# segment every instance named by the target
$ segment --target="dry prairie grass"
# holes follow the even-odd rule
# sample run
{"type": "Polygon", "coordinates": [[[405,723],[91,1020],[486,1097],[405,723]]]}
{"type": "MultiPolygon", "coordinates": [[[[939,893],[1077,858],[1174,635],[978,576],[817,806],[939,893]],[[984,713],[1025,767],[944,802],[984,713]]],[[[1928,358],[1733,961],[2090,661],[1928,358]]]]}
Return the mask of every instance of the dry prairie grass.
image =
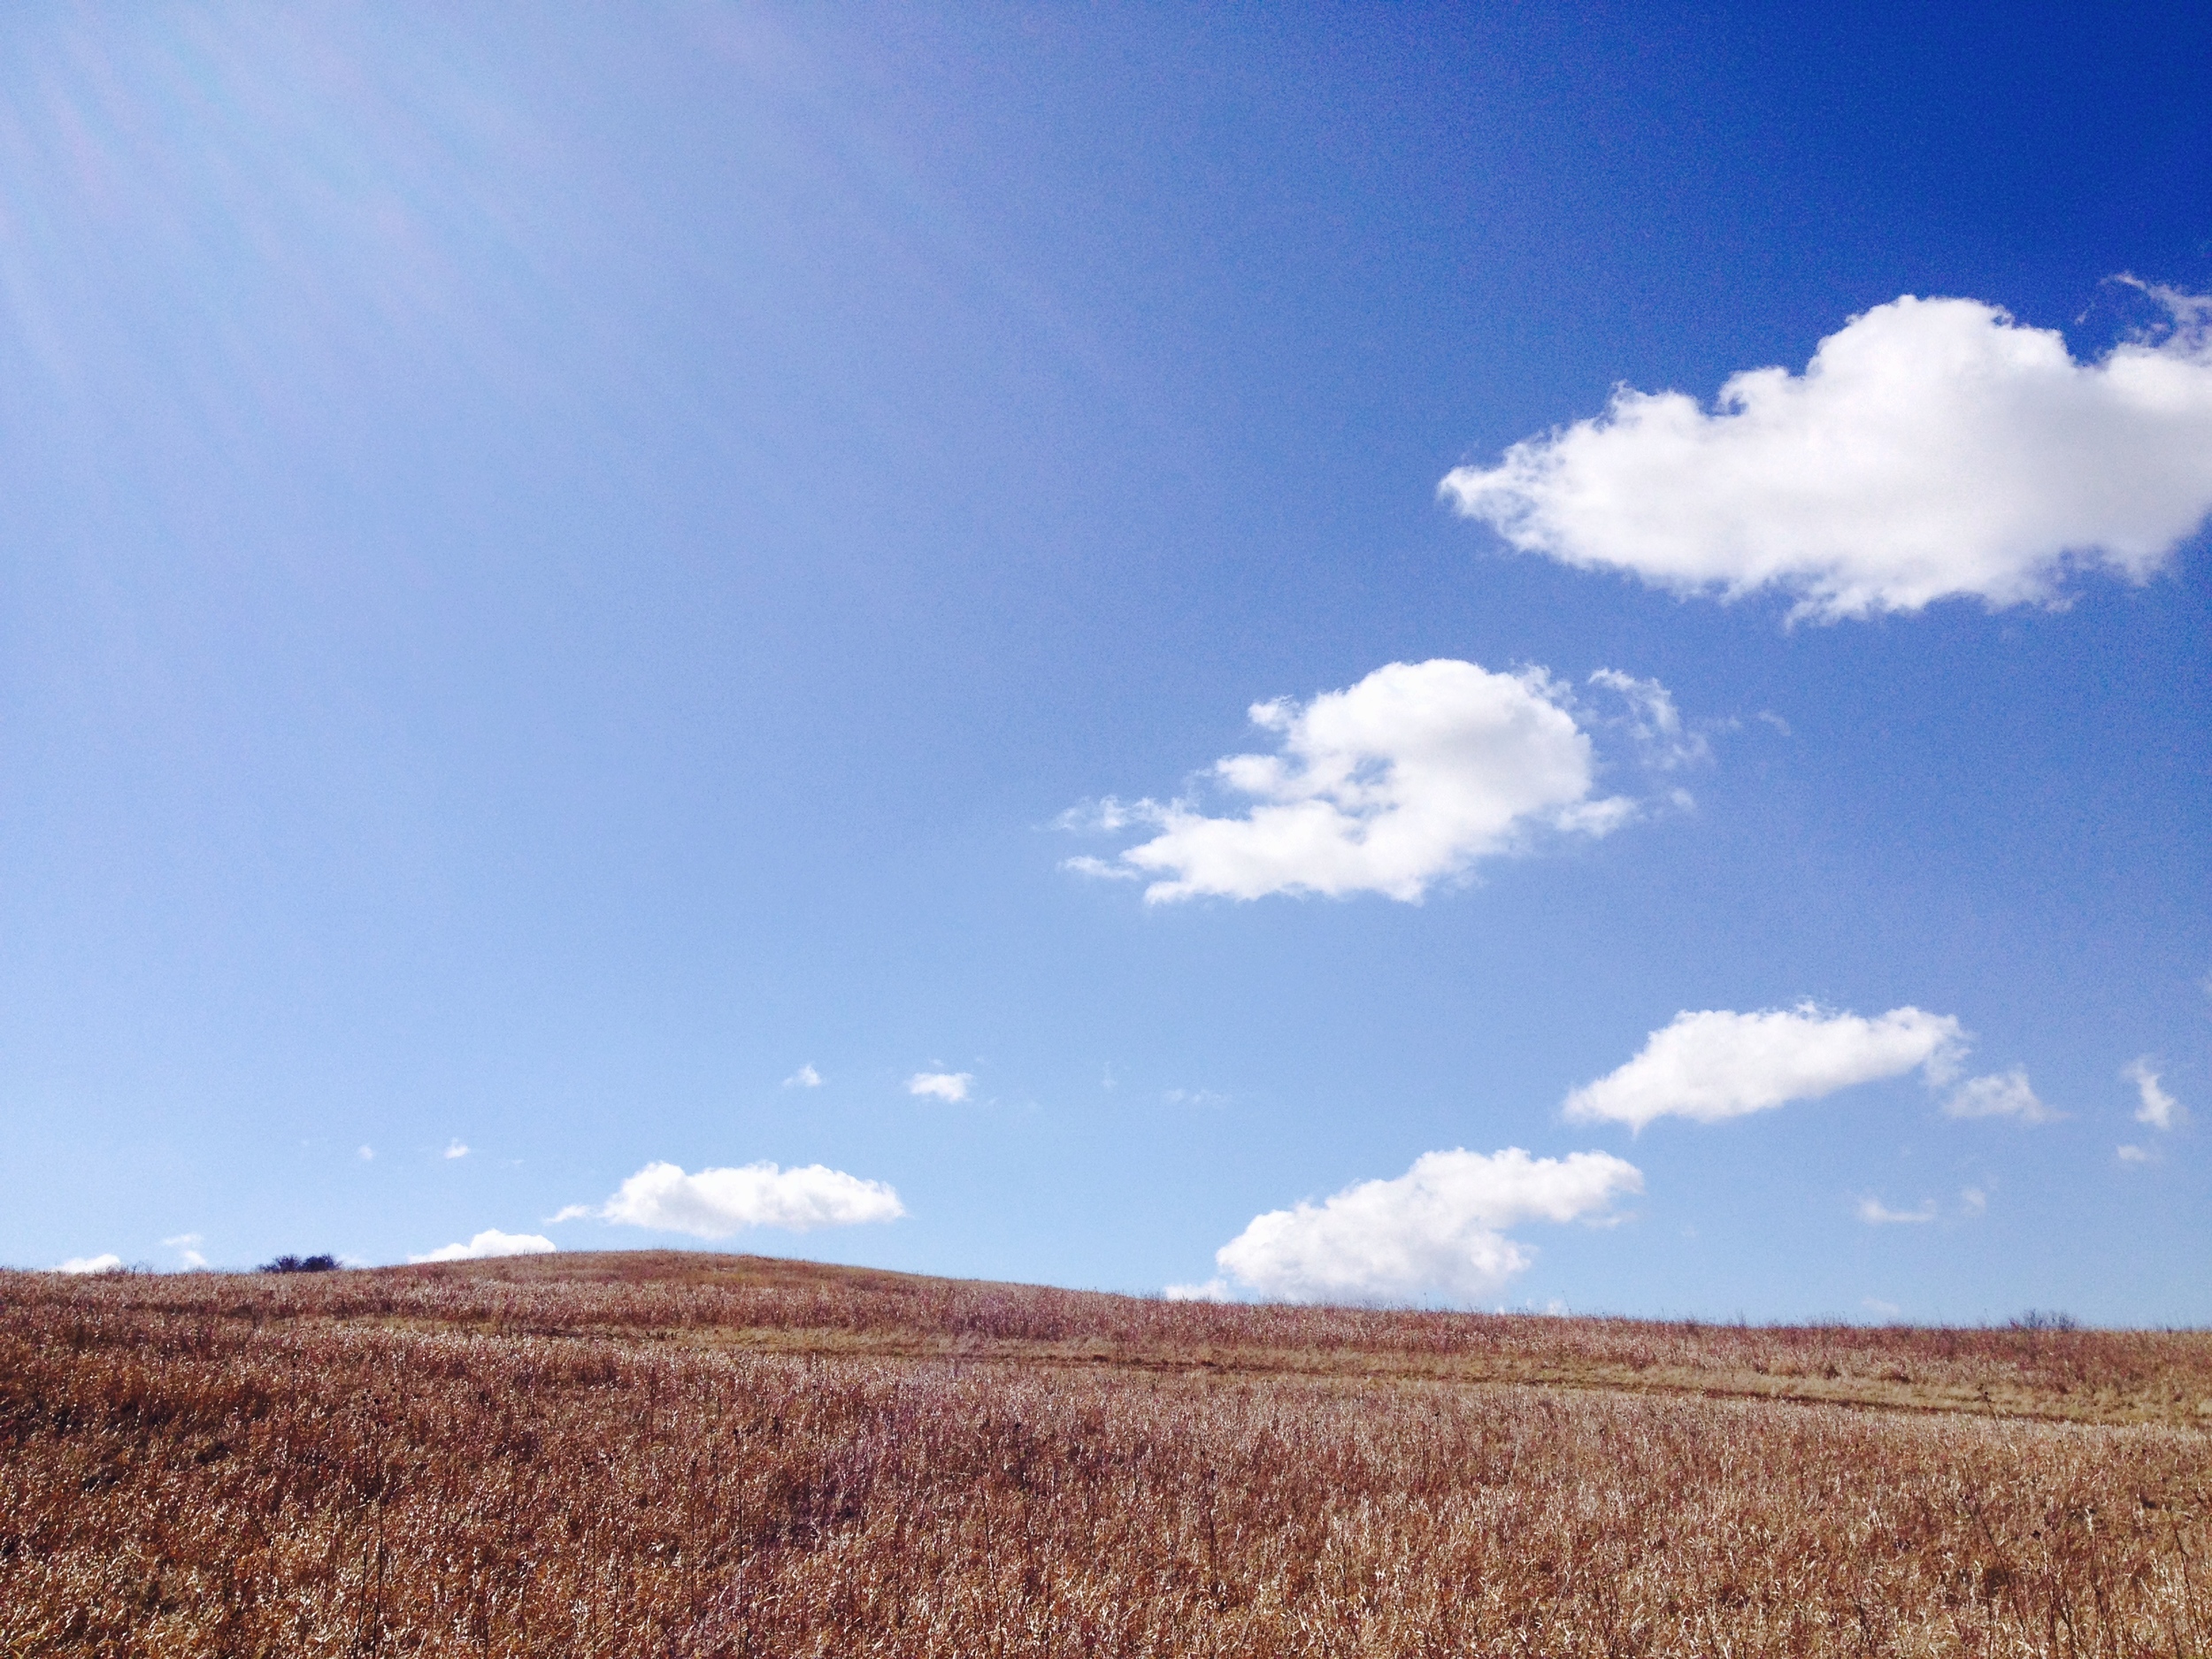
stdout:
{"type": "Polygon", "coordinates": [[[977,1655],[1901,1654],[2187,1655],[2212,1651],[2211,1338],[2197,1333],[1756,1328],[1177,1304],[680,1254],[557,1257],[297,1278],[0,1276],[0,1649],[26,1654],[977,1655]]]}

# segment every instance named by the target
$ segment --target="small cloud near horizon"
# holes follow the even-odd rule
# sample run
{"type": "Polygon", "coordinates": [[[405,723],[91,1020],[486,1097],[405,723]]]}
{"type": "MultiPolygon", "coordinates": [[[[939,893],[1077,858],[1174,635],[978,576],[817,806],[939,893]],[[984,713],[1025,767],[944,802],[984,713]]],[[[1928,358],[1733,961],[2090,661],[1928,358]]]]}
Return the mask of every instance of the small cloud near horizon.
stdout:
{"type": "Polygon", "coordinates": [[[426,1253],[408,1256],[411,1264],[419,1264],[550,1253],[558,1248],[553,1241],[541,1235],[507,1233],[495,1229],[483,1230],[465,1242],[451,1243],[426,1253]]]}
{"type": "Polygon", "coordinates": [[[119,1271],[125,1266],[120,1257],[113,1253],[104,1253],[96,1256],[68,1258],[49,1271],[75,1276],[93,1275],[119,1271]]]}
{"type": "Polygon", "coordinates": [[[1534,1262],[1534,1251],[1504,1231],[1526,1221],[1610,1221],[1615,1201],[1643,1190],[1642,1176],[1635,1167],[1611,1155],[1592,1151],[1540,1160],[1517,1147],[1486,1156],[1459,1149],[1425,1153],[1401,1177],[1354,1183],[1325,1201],[1263,1213],[1216,1253],[1221,1274],[1202,1284],[1169,1286],[1170,1300],[1225,1300],[1242,1291],[1270,1302],[1383,1303],[1430,1300],[1463,1307],[1490,1301],[1534,1262]]]}
{"type": "Polygon", "coordinates": [[[672,1163],[652,1162],[632,1176],[603,1205],[569,1205],[548,1219],[552,1225],[584,1217],[718,1240],[751,1227],[768,1226],[802,1233],[814,1228],[890,1222],[908,1213],[890,1185],[863,1179],[818,1164],[785,1168],[764,1161],[735,1168],[708,1168],[691,1174],[672,1163]]]}

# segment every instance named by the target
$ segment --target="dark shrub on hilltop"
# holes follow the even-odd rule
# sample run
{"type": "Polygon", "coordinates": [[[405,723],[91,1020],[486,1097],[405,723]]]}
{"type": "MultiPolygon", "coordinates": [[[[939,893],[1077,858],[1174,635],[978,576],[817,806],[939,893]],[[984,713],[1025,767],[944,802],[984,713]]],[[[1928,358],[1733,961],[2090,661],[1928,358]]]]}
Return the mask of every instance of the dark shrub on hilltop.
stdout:
{"type": "Polygon", "coordinates": [[[325,1253],[303,1256],[289,1254],[281,1255],[258,1267],[257,1271],[263,1273],[289,1273],[329,1271],[337,1270],[341,1264],[334,1255],[325,1253]]]}

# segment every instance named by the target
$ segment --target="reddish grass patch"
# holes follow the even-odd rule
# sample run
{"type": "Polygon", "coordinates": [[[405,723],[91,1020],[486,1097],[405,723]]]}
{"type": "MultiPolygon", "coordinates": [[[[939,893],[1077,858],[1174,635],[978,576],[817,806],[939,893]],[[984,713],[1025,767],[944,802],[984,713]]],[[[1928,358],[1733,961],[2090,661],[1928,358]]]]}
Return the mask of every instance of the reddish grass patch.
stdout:
{"type": "Polygon", "coordinates": [[[2212,1650],[2212,1452],[2197,1407],[2212,1394],[2212,1341],[2197,1333],[1794,1329],[1193,1306],[697,1255],[556,1257],[329,1276],[0,1277],[0,1649],[11,1654],[945,1655],[1921,1654],[2185,1655],[2212,1650]]]}

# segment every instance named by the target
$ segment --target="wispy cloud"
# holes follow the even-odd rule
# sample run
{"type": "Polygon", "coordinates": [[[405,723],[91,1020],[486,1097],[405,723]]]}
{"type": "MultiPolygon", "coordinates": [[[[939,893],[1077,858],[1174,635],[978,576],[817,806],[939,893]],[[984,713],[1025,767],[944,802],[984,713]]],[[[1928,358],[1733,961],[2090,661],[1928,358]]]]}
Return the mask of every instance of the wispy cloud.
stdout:
{"type": "Polygon", "coordinates": [[[2162,1132],[2171,1131],[2186,1120],[2187,1114],[2180,1103],[2162,1087],[2161,1074],[2151,1065],[2151,1056],[2141,1056],[2122,1069],[2121,1076],[2137,1085],[2139,1103],[2133,1119],[2162,1132]]]}
{"type": "Polygon", "coordinates": [[[1855,1213],[1860,1221],[1873,1225],[1923,1224],[1932,1222],[1938,1216],[1938,1205],[1933,1199],[1924,1200],[1921,1205],[1912,1210],[1898,1210],[1888,1208],[1876,1196],[1870,1194],[1861,1198],[1856,1203],[1855,1213]]]}
{"type": "Polygon", "coordinates": [[[787,1088],[796,1087],[810,1089],[823,1086],[824,1079],[812,1064],[807,1063],[784,1079],[782,1086],[787,1088]]]}
{"type": "Polygon", "coordinates": [[[2034,1094],[2024,1068],[2016,1066],[2005,1072],[1976,1077],[1961,1083],[1942,1103],[1945,1115],[1959,1119],[2004,1118],[2025,1124],[2054,1122],[2064,1115],[2049,1107],[2034,1094]]]}
{"type": "Polygon", "coordinates": [[[1625,729],[1645,764],[1663,772],[1709,762],[1712,757],[1709,741],[1701,733],[1686,728],[1669,689],[1656,679],[1639,679],[1617,670],[1601,669],[1589,675],[1589,683],[1617,693],[1625,706],[1625,713],[1614,721],[1625,729]]]}
{"type": "Polygon", "coordinates": [[[444,1159],[452,1160],[465,1158],[470,1155],[471,1148],[457,1137],[450,1140],[442,1155],[444,1159]]]}
{"type": "Polygon", "coordinates": [[[1606,413],[1512,446],[1494,467],[1461,466],[1440,488],[1463,515],[1488,523],[1510,546],[1581,567],[1619,570],[1678,593],[1737,597],[1770,588],[1794,597],[1793,616],[1824,621],[1909,611],[1957,595],[2000,607],[2051,599],[2071,567],[2105,568],[2129,580],[2145,580],[2212,511],[2212,300],[2146,287],[2168,324],[2090,364],[2076,363],[2058,333],[2020,326],[1999,307],[1971,300],[1903,297],[1856,317],[1821,343],[1803,375],[1770,366],[1732,377],[1709,413],[1684,394],[1617,390],[1606,413]]]}
{"type": "Polygon", "coordinates": [[[179,1250],[181,1265],[188,1270],[196,1270],[207,1266],[207,1261],[199,1248],[204,1241],[202,1235],[197,1233],[186,1233],[163,1239],[163,1246],[179,1250]]]}

